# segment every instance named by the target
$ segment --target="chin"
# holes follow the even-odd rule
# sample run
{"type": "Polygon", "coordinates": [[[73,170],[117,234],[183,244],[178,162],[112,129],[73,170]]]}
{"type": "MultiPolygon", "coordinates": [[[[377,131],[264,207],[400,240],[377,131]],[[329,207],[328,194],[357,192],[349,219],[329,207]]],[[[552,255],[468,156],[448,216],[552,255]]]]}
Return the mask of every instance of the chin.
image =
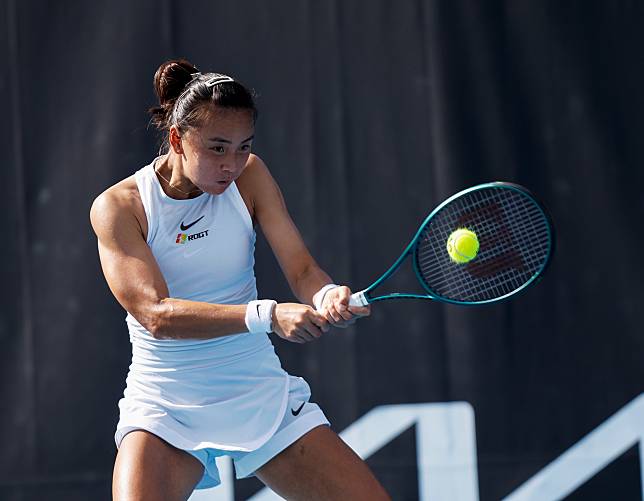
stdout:
{"type": "Polygon", "coordinates": [[[230,186],[231,182],[229,182],[225,184],[216,183],[207,185],[202,188],[201,187],[202,191],[215,195],[218,195],[223,193],[230,186]]]}

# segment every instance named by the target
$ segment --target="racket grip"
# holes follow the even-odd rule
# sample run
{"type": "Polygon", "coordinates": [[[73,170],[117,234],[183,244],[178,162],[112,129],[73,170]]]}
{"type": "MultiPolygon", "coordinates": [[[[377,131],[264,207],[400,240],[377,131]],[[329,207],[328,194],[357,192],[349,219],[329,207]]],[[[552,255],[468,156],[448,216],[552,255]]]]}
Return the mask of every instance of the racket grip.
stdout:
{"type": "Polygon", "coordinates": [[[355,293],[350,296],[349,305],[350,306],[367,306],[369,303],[365,295],[365,291],[364,290],[355,293]]]}

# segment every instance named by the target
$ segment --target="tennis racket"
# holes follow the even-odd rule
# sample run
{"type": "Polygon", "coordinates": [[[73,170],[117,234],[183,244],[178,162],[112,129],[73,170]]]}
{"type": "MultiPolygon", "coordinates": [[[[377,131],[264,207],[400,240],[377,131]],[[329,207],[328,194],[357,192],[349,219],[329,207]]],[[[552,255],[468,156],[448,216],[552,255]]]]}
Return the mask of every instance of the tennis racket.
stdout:
{"type": "Polygon", "coordinates": [[[554,232],[551,220],[542,204],[525,188],[516,184],[501,182],[493,182],[472,187],[453,195],[437,207],[423,222],[411,242],[392,266],[370,286],[352,295],[349,305],[362,306],[381,300],[409,298],[428,299],[464,305],[479,305],[506,299],[533,284],[544,272],[552,256],[554,248],[554,232]],[[376,296],[376,291],[401,265],[409,256],[412,260],[414,272],[426,294],[417,294],[394,292],[376,296]],[[453,262],[448,253],[446,244],[451,233],[460,228],[466,228],[477,234],[480,248],[473,260],[463,264],[453,262]]]}

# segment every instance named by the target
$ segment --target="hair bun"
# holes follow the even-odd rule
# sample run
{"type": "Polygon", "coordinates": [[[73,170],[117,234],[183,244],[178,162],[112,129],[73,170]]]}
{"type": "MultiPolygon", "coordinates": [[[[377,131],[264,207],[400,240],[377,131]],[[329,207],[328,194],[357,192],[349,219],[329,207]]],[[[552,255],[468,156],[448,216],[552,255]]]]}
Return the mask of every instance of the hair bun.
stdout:
{"type": "Polygon", "coordinates": [[[157,70],[154,77],[154,85],[156,93],[159,99],[159,103],[163,106],[164,104],[173,102],[181,93],[185,87],[192,79],[191,74],[198,72],[197,68],[191,63],[184,59],[168,60],[161,64],[157,70]]]}
{"type": "Polygon", "coordinates": [[[161,64],[154,75],[154,88],[159,100],[159,106],[150,108],[148,111],[152,116],[151,122],[160,130],[164,129],[167,125],[168,117],[170,116],[175,101],[182,92],[187,84],[192,80],[192,74],[199,71],[192,63],[184,59],[177,59],[175,60],[169,60],[161,64]]]}

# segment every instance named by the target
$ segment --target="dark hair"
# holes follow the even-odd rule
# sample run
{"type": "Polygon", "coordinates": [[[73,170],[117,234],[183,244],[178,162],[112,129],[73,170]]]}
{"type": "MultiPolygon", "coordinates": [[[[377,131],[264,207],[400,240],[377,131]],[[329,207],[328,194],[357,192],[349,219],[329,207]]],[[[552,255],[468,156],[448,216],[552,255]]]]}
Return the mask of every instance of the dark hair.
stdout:
{"type": "Polygon", "coordinates": [[[164,61],[157,70],[154,77],[154,87],[159,100],[159,106],[153,107],[148,110],[152,116],[151,121],[159,131],[163,132],[166,140],[168,129],[174,124],[182,131],[194,127],[199,127],[213,105],[224,108],[247,110],[252,111],[253,121],[257,120],[257,111],[253,91],[248,89],[242,84],[226,75],[215,73],[209,73],[201,74],[193,64],[184,59],[164,61]]]}

